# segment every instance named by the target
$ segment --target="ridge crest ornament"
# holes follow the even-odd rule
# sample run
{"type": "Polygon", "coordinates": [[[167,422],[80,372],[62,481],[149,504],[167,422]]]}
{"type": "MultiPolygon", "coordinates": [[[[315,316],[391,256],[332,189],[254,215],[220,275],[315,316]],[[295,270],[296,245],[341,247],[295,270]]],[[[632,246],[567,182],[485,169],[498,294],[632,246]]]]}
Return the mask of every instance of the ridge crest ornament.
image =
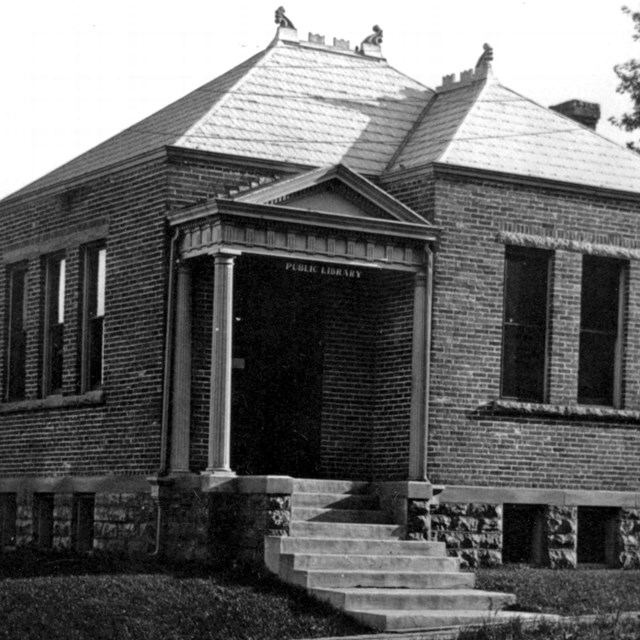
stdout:
{"type": "Polygon", "coordinates": [[[378,57],[381,58],[381,48],[380,46],[383,40],[383,31],[380,26],[374,25],[372,28],[373,32],[363,40],[360,46],[355,48],[356,53],[363,55],[378,57]]]}
{"type": "Polygon", "coordinates": [[[275,21],[278,26],[284,28],[295,29],[293,22],[289,18],[285,16],[285,11],[284,7],[280,6],[275,12],[275,21]]]}

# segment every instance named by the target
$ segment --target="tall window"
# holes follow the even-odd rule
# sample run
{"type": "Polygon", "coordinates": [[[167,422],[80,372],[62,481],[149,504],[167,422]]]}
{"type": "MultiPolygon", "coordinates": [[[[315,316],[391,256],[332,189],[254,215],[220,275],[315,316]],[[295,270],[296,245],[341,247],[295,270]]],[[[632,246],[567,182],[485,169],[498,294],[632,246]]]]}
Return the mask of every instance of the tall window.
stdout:
{"type": "Polygon", "coordinates": [[[48,256],[45,261],[46,270],[45,299],[44,366],[44,395],[62,393],[63,375],[64,308],[66,271],[66,261],[63,255],[48,256]]]}
{"type": "Polygon", "coordinates": [[[84,250],[83,328],[81,349],[82,353],[82,390],[86,391],[100,387],[102,383],[103,361],[103,343],[105,304],[106,259],[106,248],[102,245],[88,245],[84,250]]]}
{"type": "Polygon", "coordinates": [[[547,329],[548,287],[551,252],[530,248],[506,247],[502,367],[502,386],[501,393],[503,397],[527,401],[544,402],[547,329]]]}
{"type": "Polygon", "coordinates": [[[27,309],[27,297],[26,292],[27,270],[26,264],[20,264],[11,268],[8,274],[8,303],[6,320],[7,332],[6,369],[6,379],[5,397],[7,401],[22,400],[25,396],[26,327],[27,309]]]}
{"type": "Polygon", "coordinates": [[[594,404],[620,407],[621,401],[621,382],[622,316],[624,289],[625,263],[615,259],[584,255],[583,260],[581,302],[581,320],[578,385],[578,402],[585,404],[594,404]]]}

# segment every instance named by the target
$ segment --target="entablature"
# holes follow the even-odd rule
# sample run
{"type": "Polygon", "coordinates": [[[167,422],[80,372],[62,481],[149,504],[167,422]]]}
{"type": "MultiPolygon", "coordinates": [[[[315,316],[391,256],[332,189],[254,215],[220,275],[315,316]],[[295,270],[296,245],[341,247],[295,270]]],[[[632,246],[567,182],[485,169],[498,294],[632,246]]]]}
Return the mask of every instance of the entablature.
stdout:
{"type": "Polygon", "coordinates": [[[376,218],[367,218],[280,206],[241,202],[224,199],[217,199],[170,216],[169,223],[180,231],[179,254],[184,259],[227,251],[315,261],[357,264],[388,269],[416,271],[424,267],[427,255],[437,242],[438,232],[433,226],[376,218]]]}

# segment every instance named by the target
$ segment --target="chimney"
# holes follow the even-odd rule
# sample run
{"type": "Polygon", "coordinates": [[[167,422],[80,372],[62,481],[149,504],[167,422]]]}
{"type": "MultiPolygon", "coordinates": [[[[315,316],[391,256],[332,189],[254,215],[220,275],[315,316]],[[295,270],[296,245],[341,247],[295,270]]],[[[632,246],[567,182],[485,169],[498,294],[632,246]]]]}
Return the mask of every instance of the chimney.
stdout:
{"type": "Polygon", "coordinates": [[[550,106],[550,109],[562,114],[583,125],[593,130],[595,130],[600,117],[600,107],[598,103],[593,103],[576,100],[570,100],[557,105],[550,106]]]}

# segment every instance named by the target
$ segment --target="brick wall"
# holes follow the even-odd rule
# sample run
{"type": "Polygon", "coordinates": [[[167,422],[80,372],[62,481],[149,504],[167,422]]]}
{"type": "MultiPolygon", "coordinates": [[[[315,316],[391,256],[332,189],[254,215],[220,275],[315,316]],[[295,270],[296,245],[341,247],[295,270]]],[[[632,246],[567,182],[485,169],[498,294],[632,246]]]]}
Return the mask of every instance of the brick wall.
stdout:
{"type": "Polygon", "coordinates": [[[413,318],[414,278],[412,274],[396,273],[381,273],[376,282],[376,287],[372,295],[372,301],[376,310],[375,369],[373,417],[374,431],[372,447],[372,474],[375,480],[407,479],[409,463],[409,452],[413,318]]]}
{"type": "Polygon", "coordinates": [[[168,192],[171,208],[177,209],[216,197],[226,197],[235,193],[268,183],[280,177],[280,173],[273,170],[246,167],[212,161],[208,159],[198,159],[197,155],[191,158],[189,152],[183,152],[178,155],[170,154],[170,168],[168,176],[168,192]]]}
{"type": "Polygon", "coordinates": [[[581,252],[620,257],[630,256],[628,307],[626,314],[623,399],[625,409],[638,411],[640,347],[638,267],[638,203],[598,195],[476,179],[438,176],[433,196],[428,187],[429,179],[398,179],[388,189],[444,229],[435,262],[429,449],[429,477],[435,483],[536,487],[567,487],[586,489],[639,490],[640,482],[636,462],[640,453],[640,428],[637,418],[612,414],[590,417],[579,415],[563,417],[564,407],[576,404],[581,252]],[[556,416],[523,411],[498,416],[491,404],[500,396],[500,382],[505,244],[515,241],[545,247],[554,252],[549,357],[548,401],[557,405],[556,416]]]}
{"type": "MultiPolygon", "coordinates": [[[[158,467],[165,315],[166,237],[164,223],[166,186],[165,165],[160,160],[122,170],[54,194],[0,204],[3,232],[0,242],[0,251],[5,261],[29,257],[28,287],[26,402],[0,406],[0,475],[91,475],[109,473],[149,473],[158,467]],[[78,396],[80,375],[79,338],[81,321],[80,304],[80,246],[103,231],[107,244],[107,277],[103,401],[93,405],[90,398],[78,396]],[[56,407],[42,406],[42,368],[44,277],[43,255],[64,249],[67,261],[65,307],[63,393],[66,399],[56,407]]],[[[6,345],[5,309],[6,297],[4,289],[0,298],[0,333],[6,345]]],[[[0,369],[5,383],[5,348],[0,352],[0,369]]],[[[2,281],[6,288],[6,267],[2,264],[2,281]]]]}

